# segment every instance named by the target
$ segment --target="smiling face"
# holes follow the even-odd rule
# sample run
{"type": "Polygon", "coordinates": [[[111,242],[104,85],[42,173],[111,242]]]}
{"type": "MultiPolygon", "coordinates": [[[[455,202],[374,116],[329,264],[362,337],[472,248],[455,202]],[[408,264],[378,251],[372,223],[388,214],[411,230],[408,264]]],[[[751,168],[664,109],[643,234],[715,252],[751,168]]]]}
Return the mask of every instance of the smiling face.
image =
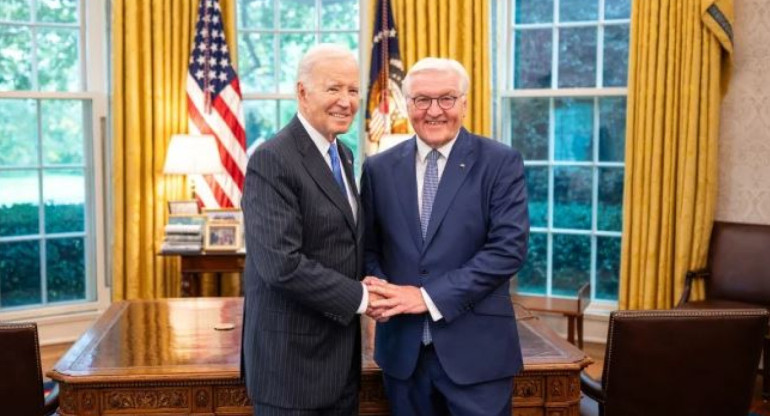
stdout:
{"type": "Polygon", "coordinates": [[[418,137],[431,147],[438,148],[450,141],[456,136],[460,128],[467,109],[467,102],[466,97],[460,89],[461,79],[459,75],[452,71],[427,70],[413,74],[409,87],[409,97],[407,101],[407,105],[410,121],[418,137]],[[421,110],[415,106],[414,99],[420,97],[437,98],[447,96],[458,97],[453,106],[448,109],[441,108],[436,100],[432,101],[427,109],[421,110]]]}
{"type": "Polygon", "coordinates": [[[328,140],[332,142],[337,135],[347,132],[354,118],[359,106],[359,76],[357,63],[353,59],[341,58],[320,59],[313,68],[308,82],[298,81],[297,86],[297,91],[299,111],[312,126],[328,140]]]}

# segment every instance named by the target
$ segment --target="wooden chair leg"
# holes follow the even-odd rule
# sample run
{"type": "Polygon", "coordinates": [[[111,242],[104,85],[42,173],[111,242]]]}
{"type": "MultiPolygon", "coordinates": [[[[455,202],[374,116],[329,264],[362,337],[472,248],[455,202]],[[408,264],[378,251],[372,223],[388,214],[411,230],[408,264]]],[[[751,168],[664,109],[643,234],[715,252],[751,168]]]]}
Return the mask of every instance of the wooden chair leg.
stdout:
{"type": "Polygon", "coordinates": [[[575,345],[575,317],[573,316],[568,316],[568,340],[571,344],[575,345]]]}
{"type": "Polygon", "coordinates": [[[577,336],[578,348],[582,350],[583,348],[583,316],[582,314],[577,317],[577,336]]]}

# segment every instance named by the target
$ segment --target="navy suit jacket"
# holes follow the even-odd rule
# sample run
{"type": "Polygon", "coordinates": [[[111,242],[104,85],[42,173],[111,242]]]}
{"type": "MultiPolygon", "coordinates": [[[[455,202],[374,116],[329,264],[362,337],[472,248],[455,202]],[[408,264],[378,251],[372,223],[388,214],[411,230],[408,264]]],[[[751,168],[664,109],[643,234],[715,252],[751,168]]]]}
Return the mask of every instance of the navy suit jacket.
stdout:
{"type": "MultiPolygon", "coordinates": [[[[350,381],[359,383],[361,358],[359,317],[356,313],[363,295],[360,279],[363,268],[363,231],[360,203],[356,222],[347,198],[340,190],[329,167],[296,116],[288,125],[256,150],[249,160],[242,204],[246,230],[247,256],[244,274],[244,314],[242,344],[242,370],[251,400],[281,408],[322,408],[335,404],[350,381]]],[[[352,190],[356,194],[352,153],[338,142],[343,169],[352,190]]]]}
{"type": "MultiPolygon", "coordinates": [[[[513,376],[522,368],[522,360],[515,319],[509,294],[509,280],[522,266],[526,258],[529,223],[522,157],[516,150],[486,138],[472,134],[462,128],[449,156],[439,184],[425,241],[421,237],[415,165],[416,137],[368,159],[364,165],[361,183],[365,225],[365,268],[367,274],[377,276],[395,284],[424,287],[444,318],[438,321],[429,320],[435,352],[446,373],[456,384],[470,384],[513,376]]],[[[420,350],[425,315],[400,315],[377,325],[375,360],[387,375],[400,379],[408,379],[414,371],[420,350]]]]}

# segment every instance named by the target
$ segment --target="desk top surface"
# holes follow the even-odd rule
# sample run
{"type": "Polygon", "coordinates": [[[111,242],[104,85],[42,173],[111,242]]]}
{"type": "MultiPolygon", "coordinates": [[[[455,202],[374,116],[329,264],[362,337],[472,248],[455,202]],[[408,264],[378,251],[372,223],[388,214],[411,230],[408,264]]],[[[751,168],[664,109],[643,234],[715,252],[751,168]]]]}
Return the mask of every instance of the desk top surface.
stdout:
{"type": "MultiPolygon", "coordinates": [[[[73,346],[48,374],[52,379],[72,383],[90,383],[124,381],[160,381],[181,376],[191,379],[231,379],[239,377],[241,328],[243,298],[180,298],[174,299],[117,302],[113,304],[73,346]],[[216,328],[223,325],[233,328],[222,330],[216,328]]],[[[518,320],[518,325],[526,372],[551,369],[572,370],[579,369],[592,362],[584,353],[560,338],[536,318],[518,320]]],[[[364,372],[377,369],[372,359],[370,347],[364,350],[364,372]]],[[[365,340],[364,345],[372,345],[365,340]]]]}

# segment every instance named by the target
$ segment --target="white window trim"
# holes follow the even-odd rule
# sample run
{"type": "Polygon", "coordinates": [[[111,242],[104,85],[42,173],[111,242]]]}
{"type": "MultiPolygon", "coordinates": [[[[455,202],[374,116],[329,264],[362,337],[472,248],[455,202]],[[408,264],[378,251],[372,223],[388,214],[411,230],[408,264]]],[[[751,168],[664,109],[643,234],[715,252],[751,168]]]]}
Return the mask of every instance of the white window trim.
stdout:
{"type": "Polygon", "coordinates": [[[80,48],[81,81],[85,92],[62,92],[16,91],[0,92],[0,98],[61,99],[82,99],[91,101],[91,121],[90,130],[84,133],[91,135],[90,155],[90,176],[86,177],[86,186],[90,188],[88,206],[93,207],[93,216],[85,220],[92,229],[92,241],[87,244],[87,258],[91,259],[87,278],[93,282],[93,301],[60,303],[38,307],[22,307],[0,312],[0,320],[10,322],[29,321],[38,322],[41,346],[64,342],[72,342],[80,336],[111,303],[111,289],[108,284],[108,219],[107,202],[111,196],[107,182],[106,170],[110,163],[111,155],[107,153],[106,135],[104,121],[108,115],[107,61],[108,57],[107,16],[106,0],[81,0],[79,13],[83,23],[80,48]]]}

